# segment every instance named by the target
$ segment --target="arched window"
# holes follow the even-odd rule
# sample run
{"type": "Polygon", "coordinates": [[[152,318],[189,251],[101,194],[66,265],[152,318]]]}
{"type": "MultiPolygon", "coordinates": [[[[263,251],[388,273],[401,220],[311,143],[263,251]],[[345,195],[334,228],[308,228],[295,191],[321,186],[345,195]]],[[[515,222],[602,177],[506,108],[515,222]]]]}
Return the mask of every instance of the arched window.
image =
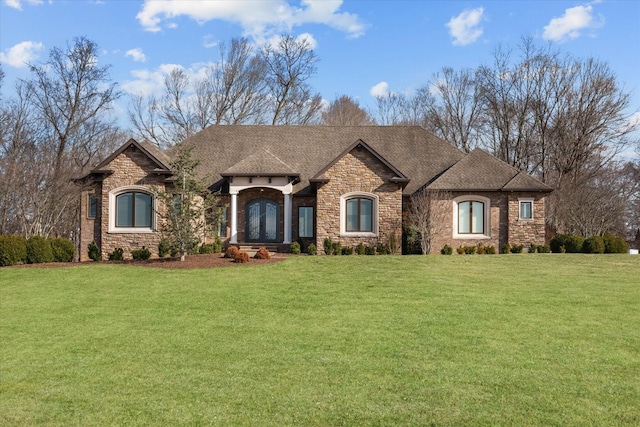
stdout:
{"type": "Polygon", "coordinates": [[[490,200],[484,196],[462,196],[454,199],[453,220],[454,237],[465,238],[482,238],[489,237],[490,233],[490,200]]]}
{"type": "Polygon", "coordinates": [[[144,187],[134,186],[119,189],[112,191],[109,195],[109,231],[116,233],[137,233],[152,232],[155,225],[155,196],[144,187]]]}
{"type": "Polygon", "coordinates": [[[378,223],[378,199],[376,195],[368,193],[358,193],[345,194],[341,197],[340,210],[340,214],[341,234],[352,235],[377,235],[378,223]]]}
{"type": "Polygon", "coordinates": [[[116,227],[151,227],[152,221],[152,198],[150,194],[139,192],[126,192],[116,196],[116,227]]]}

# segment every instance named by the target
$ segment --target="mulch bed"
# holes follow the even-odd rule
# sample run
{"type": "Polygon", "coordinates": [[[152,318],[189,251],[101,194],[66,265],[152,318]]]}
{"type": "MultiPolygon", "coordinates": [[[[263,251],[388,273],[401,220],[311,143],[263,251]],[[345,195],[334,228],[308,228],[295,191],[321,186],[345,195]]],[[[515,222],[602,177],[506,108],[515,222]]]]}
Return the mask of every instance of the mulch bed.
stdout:
{"type": "MultiPolygon", "coordinates": [[[[164,258],[152,259],[144,261],[135,261],[131,260],[123,261],[103,261],[100,263],[111,264],[118,264],[138,266],[158,268],[188,269],[199,268],[211,268],[269,264],[283,261],[288,256],[285,254],[277,254],[266,260],[250,258],[248,263],[236,263],[231,259],[225,258],[220,254],[201,254],[197,255],[188,255],[183,263],[177,258],[164,258]]],[[[91,261],[82,263],[75,262],[73,263],[52,263],[30,264],[18,265],[4,268],[41,268],[64,267],[70,267],[94,263],[91,261]]]]}

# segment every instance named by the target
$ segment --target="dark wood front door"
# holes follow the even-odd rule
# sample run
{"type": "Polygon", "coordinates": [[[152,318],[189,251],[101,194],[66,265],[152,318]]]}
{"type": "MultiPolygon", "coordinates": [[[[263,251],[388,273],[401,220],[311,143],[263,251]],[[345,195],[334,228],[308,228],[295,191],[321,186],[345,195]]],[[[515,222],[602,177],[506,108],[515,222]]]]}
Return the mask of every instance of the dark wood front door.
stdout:
{"type": "Polygon", "coordinates": [[[278,242],[279,215],[280,207],[278,203],[268,199],[254,199],[246,204],[245,213],[246,211],[245,226],[245,238],[247,242],[278,242]]]}

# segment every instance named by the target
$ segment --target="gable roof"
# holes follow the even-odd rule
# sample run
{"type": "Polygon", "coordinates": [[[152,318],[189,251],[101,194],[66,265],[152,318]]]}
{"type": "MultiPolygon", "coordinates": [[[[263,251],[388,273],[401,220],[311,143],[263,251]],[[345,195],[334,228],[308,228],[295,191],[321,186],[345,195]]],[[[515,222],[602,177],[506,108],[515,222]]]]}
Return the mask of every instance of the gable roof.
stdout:
{"type": "Polygon", "coordinates": [[[380,155],[365,142],[363,140],[359,139],[350,146],[345,149],[344,151],[309,180],[312,181],[325,181],[331,178],[324,175],[325,173],[342,158],[354,149],[365,149],[373,156],[395,174],[395,177],[391,178],[391,181],[398,182],[408,182],[409,180],[406,175],[401,172],[380,155]]]}
{"type": "Polygon", "coordinates": [[[262,148],[237,163],[220,174],[223,176],[297,176],[300,174],[295,171],[289,165],[273,154],[267,148],[262,148]]]}
{"type": "Polygon", "coordinates": [[[515,191],[519,190],[532,191],[551,191],[551,188],[534,178],[491,155],[483,150],[477,148],[470,152],[462,159],[435,179],[427,188],[437,190],[447,190],[451,191],[460,190],[483,191],[515,191]]]}
{"type": "Polygon", "coordinates": [[[99,173],[104,172],[104,168],[118,156],[130,147],[134,146],[142,152],[157,165],[156,171],[170,173],[171,171],[169,166],[170,162],[170,158],[167,153],[148,141],[137,142],[135,139],[131,138],[124,144],[108,157],[105,159],[90,172],[93,173],[99,173]]]}
{"type": "MultiPolygon", "coordinates": [[[[199,171],[201,177],[215,173],[248,172],[249,163],[258,166],[259,156],[251,154],[265,150],[272,156],[283,161],[292,171],[299,174],[299,182],[293,187],[296,193],[309,191],[310,180],[338,158],[350,147],[363,143],[382,160],[401,176],[410,179],[404,190],[405,194],[413,193],[464,157],[464,153],[421,127],[414,126],[246,126],[218,125],[204,129],[170,150],[169,155],[182,146],[193,148],[193,156],[201,160],[199,171]]],[[[271,158],[271,167],[276,166],[271,158]]]]}

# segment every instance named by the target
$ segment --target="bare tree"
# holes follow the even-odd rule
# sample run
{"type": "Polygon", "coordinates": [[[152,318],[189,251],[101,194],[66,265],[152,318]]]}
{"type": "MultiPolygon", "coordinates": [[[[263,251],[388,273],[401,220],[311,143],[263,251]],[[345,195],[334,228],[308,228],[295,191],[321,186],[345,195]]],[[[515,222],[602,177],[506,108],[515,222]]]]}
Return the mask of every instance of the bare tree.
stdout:
{"type": "Polygon", "coordinates": [[[228,48],[224,42],[220,46],[220,61],[208,68],[205,78],[192,79],[183,68],[175,68],[165,74],[163,94],[158,98],[152,95],[145,97],[138,95],[132,96],[129,111],[130,122],[140,135],[162,147],[169,147],[204,129],[210,125],[225,124],[258,124],[264,121],[266,101],[265,64],[259,55],[254,55],[250,42],[244,38],[233,38],[228,48]]]}
{"type": "Polygon", "coordinates": [[[267,44],[261,49],[261,56],[266,66],[266,73],[265,80],[273,106],[270,112],[272,117],[271,124],[308,124],[317,120],[322,106],[320,94],[313,94],[308,80],[315,75],[317,70],[316,65],[319,60],[307,38],[297,38],[290,35],[283,35],[275,45],[267,44]]]}
{"type": "Polygon", "coordinates": [[[441,190],[435,190],[423,189],[411,195],[409,209],[409,223],[414,228],[418,235],[420,240],[421,248],[423,254],[429,254],[432,250],[432,244],[435,238],[444,231],[449,222],[450,212],[447,208],[447,201],[450,200],[450,194],[441,190]]]}
{"type": "Polygon", "coordinates": [[[446,66],[440,73],[436,73],[431,84],[437,93],[437,99],[425,113],[428,118],[428,127],[432,129],[440,136],[461,150],[468,152],[475,148],[479,143],[481,124],[481,109],[480,98],[477,92],[478,86],[476,85],[474,71],[470,69],[464,69],[457,71],[446,66]]]}
{"type": "Polygon", "coordinates": [[[72,183],[72,179],[78,177],[92,164],[96,163],[104,152],[111,150],[113,142],[112,137],[117,131],[114,121],[109,119],[108,112],[112,104],[121,94],[109,78],[109,66],[100,66],[97,59],[98,45],[81,36],[65,49],[55,47],[50,51],[48,61],[39,65],[29,65],[33,77],[18,83],[18,95],[25,107],[24,112],[38,124],[32,143],[24,141],[30,150],[26,153],[34,166],[25,170],[22,178],[28,191],[21,199],[20,221],[25,235],[72,235],[75,228],[75,217],[70,207],[75,206],[78,192],[72,183]]]}
{"type": "Polygon", "coordinates": [[[389,92],[386,94],[376,96],[376,101],[378,120],[378,124],[384,126],[391,126],[407,122],[407,118],[405,116],[405,107],[406,99],[405,95],[389,92]]]}
{"type": "Polygon", "coordinates": [[[324,125],[339,126],[357,126],[374,125],[375,121],[368,113],[368,112],[361,108],[357,100],[347,95],[342,95],[332,101],[326,111],[322,112],[322,121],[324,125]]]}

